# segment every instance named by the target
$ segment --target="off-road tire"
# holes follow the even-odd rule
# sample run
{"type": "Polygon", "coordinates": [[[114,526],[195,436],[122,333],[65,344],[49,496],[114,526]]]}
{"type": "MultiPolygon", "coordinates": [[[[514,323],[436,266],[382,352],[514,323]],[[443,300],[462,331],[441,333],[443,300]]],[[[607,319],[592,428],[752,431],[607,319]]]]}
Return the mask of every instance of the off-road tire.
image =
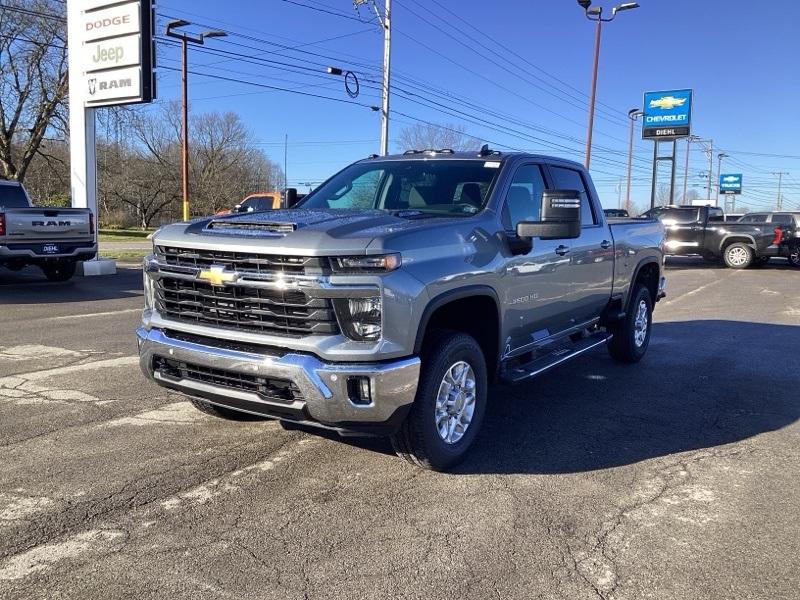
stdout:
{"type": "Polygon", "coordinates": [[[607,348],[612,358],[618,361],[631,364],[639,362],[644,356],[648,348],[652,332],[652,317],[653,305],[650,291],[643,284],[637,284],[633,290],[629,308],[623,320],[608,330],[614,335],[607,343],[607,348]],[[641,332],[637,327],[637,320],[640,315],[640,308],[644,304],[646,315],[646,333],[643,342],[637,341],[637,334],[641,332]]]}
{"type": "Polygon", "coordinates": [[[466,334],[450,331],[433,332],[423,348],[421,370],[415,401],[407,417],[391,440],[394,450],[399,456],[420,467],[438,471],[446,471],[462,461],[478,434],[486,410],[488,380],[484,354],[475,339],[466,334]],[[475,406],[471,421],[459,440],[449,444],[440,435],[436,425],[436,403],[440,387],[448,370],[459,361],[464,361],[471,367],[475,377],[475,406]]]}
{"type": "Polygon", "coordinates": [[[755,258],[755,254],[752,247],[744,243],[737,242],[727,246],[722,256],[727,267],[738,269],[746,269],[753,265],[755,258]]]}
{"type": "Polygon", "coordinates": [[[41,266],[41,270],[49,281],[54,282],[63,282],[67,281],[73,277],[76,271],[77,262],[73,261],[57,261],[59,262],[45,264],[41,266]]]}

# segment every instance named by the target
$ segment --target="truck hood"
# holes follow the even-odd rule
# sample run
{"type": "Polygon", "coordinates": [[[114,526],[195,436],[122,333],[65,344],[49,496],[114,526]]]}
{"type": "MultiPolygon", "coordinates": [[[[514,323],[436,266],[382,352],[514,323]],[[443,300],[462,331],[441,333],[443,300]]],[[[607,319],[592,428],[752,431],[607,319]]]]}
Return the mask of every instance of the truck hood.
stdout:
{"type": "Polygon", "coordinates": [[[154,243],[160,245],[187,245],[194,248],[225,249],[236,251],[265,251],[289,255],[365,254],[372,241],[380,238],[384,243],[377,245],[385,248],[389,239],[407,232],[442,227],[466,220],[460,217],[426,218],[397,216],[381,210],[345,209],[305,209],[301,208],[212,217],[164,227],[154,235],[154,243]]]}

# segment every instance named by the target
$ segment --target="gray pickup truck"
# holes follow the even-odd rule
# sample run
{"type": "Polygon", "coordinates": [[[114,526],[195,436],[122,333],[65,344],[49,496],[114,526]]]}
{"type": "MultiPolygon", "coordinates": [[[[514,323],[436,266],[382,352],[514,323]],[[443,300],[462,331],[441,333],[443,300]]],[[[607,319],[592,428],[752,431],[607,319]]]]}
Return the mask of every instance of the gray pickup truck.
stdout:
{"type": "Polygon", "coordinates": [[[185,393],[201,411],[232,419],[250,414],[331,429],[343,434],[389,435],[399,455],[423,467],[444,470],[459,462],[475,439],[486,409],[488,385],[497,381],[521,383],[604,343],[618,361],[637,362],[649,346],[652,309],[663,294],[663,226],[655,219],[607,222],[588,173],[579,164],[551,157],[492,151],[485,147],[480,152],[420,151],[359,161],[330,178],[293,208],[211,218],[163,227],[154,236],[154,253],[145,259],[145,311],[137,335],[143,372],[161,386],[185,393]]]}
{"type": "Polygon", "coordinates": [[[34,207],[22,185],[12,181],[0,181],[0,267],[18,270],[30,265],[38,266],[50,281],[66,281],[74,275],[78,262],[95,258],[97,251],[94,218],[89,209],[34,207]]]}

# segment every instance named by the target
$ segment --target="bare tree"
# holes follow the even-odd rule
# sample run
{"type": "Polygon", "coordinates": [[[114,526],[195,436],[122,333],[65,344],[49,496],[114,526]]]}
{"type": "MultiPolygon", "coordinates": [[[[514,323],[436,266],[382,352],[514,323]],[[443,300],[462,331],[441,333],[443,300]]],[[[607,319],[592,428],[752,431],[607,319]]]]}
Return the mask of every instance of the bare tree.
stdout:
{"type": "Polygon", "coordinates": [[[66,100],[68,89],[66,38],[65,4],[52,0],[9,0],[0,7],[0,175],[7,179],[23,180],[35,156],[44,153],[40,144],[48,131],[66,131],[66,100]]]}
{"type": "Polygon", "coordinates": [[[467,134],[462,126],[453,124],[439,125],[420,123],[404,128],[398,136],[397,145],[400,151],[412,150],[439,149],[467,150],[473,148],[477,149],[480,144],[479,140],[467,134]]]}

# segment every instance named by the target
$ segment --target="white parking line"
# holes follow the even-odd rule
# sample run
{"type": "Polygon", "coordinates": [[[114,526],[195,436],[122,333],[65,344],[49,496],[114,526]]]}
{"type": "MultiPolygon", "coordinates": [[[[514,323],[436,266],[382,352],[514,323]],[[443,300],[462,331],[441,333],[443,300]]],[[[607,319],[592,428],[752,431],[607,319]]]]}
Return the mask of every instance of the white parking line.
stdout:
{"type": "Polygon", "coordinates": [[[46,317],[41,319],[37,319],[38,321],[59,320],[74,320],[78,318],[96,317],[109,316],[130,313],[141,313],[143,308],[134,308],[132,309],[122,309],[114,311],[91,313],[85,314],[69,315],[50,317],[46,317]]]}
{"type": "Polygon", "coordinates": [[[139,364],[139,356],[133,356],[126,356],[110,359],[79,364],[49,369],[16,374],[12,376],[0,377],[0,387],[16,387],[18,380],[31,381],[40,380],[71,373],[113,367],[139,364]]]}

